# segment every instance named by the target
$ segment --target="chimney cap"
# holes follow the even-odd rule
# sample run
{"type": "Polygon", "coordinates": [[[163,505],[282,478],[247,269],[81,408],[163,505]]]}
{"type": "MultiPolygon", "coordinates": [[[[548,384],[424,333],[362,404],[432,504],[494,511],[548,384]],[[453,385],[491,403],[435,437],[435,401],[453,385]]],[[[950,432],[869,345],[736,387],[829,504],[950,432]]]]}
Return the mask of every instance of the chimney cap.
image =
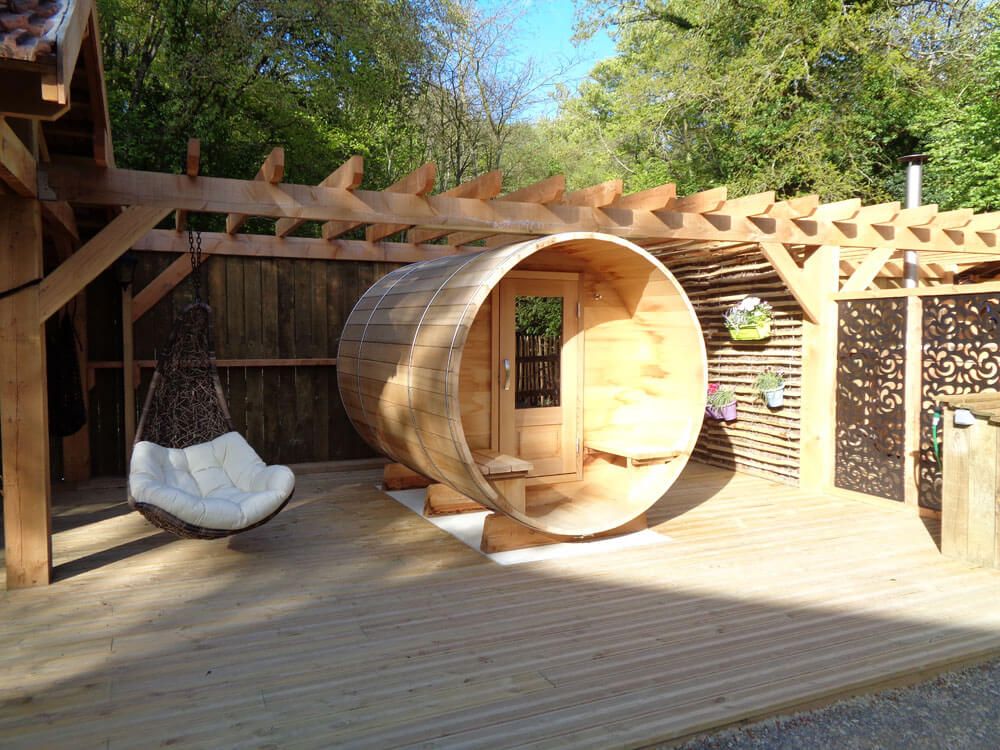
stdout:
{"type": "Polygon", "coordinates": [[[930,158],[928,154],[924,153],[918,153],[905,156],[898,158],[898,162],[905,164],[922,164],[927,162],[930,158]]]}

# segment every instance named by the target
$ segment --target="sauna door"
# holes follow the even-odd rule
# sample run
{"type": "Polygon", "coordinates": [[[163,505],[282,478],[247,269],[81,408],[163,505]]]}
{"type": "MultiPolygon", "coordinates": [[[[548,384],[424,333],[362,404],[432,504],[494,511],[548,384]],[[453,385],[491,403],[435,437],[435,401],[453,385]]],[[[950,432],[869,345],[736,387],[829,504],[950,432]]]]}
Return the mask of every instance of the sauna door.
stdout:
{"type": "Polygon", "coordinates": [[[499,451],[531,462],[535,468],[528,477],[536,476],[576,478],[579,467],[579,387],[581,346],[578,340],[578,279],[575,274],[553,273],[524,276],[515,271],[500,283],[498,332],[499,350],[499,451]]]}

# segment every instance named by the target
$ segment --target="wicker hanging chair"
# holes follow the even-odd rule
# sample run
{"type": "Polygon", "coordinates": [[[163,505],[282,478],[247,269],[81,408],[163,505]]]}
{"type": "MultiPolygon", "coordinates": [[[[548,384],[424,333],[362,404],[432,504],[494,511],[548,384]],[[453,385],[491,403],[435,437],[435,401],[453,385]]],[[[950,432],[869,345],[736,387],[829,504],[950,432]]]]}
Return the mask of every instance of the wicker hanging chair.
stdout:
{"type": "MultiPolygon", "coordinates": [[[[294,489],[295,476],[286,466],[267,466],[234,428],[220,382],[213,353],[211,308],[198,297],[199,284],[196,278],[196,301],[184,309],[176,319],[168,344],[159,357],[136,432],[129,477],[129,504],[154,525],[182,537],[212,539],[246,531],[267,522],[286,505],[294,489]]],[[[200,258],[192,259],[197,273],[200,258]]]]}

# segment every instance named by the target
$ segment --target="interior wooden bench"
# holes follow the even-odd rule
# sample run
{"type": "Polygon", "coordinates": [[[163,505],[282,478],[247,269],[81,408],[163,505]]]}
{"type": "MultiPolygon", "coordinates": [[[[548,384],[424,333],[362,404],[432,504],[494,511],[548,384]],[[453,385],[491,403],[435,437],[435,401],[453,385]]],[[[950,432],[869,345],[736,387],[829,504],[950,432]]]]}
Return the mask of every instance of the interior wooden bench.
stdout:
{"type": "Polygon", "coordinates": [[[586,439],[585,445],[588,450],[608,454],[625,458],[628,467],[634,467],[666,463],[678,457],[681,453],[675,447],[663,441],[639,437],[625,433],[601,432],[592,435],[586,439]]]}

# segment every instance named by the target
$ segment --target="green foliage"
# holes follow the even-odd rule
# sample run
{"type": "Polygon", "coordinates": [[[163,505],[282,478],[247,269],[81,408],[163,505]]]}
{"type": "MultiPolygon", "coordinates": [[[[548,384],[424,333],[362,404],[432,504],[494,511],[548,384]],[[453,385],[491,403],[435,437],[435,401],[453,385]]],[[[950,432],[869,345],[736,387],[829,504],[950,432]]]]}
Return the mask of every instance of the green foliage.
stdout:
{"type": "Polygon", "coordinates": [[[754,387],[760,394],[783,387],[785,383],[783,373],[779,370],[775,370],[772,368],[767,368],[756,375],[754,383],[754,387]]]}
{"type": "Polygon", "coordinates": [[[383,187],[428,159],[438,163],[439,190],[501,167],[507,191],[563,172],[569,191],[620,176],[629,192],[675,181],[681,194],[727,183],[732,196],[774,189],[783,197],[814,192],[824,199],[899,200],[903,176],[897,157],[925,150],[933,157],[926,171],[926,198],[947,209],[966,205],[983,211],[1000,208],[1000,4],[898,0],[584,0],[580,32],[609,27],[618,41],[618,54],[598,64],[578,90],[559,89],[559,116],[534,122],[525,118],[543,83],[535,66],[514,56],[510,45],[519,32],[517,7],[461,0],[98,0],[117,163],[132,168],[180,171],[188,137],[202,138],[202,173],[251,178],[272,146],[285,145],[287,180],[315,184],[353,153],[365,155],[365,187],[383,187]]]}
{"type": "Polygon", "coordinates": [[[932,159],[927,168],[927,194],[946,208],[968,207],[981,211],[1000,210],[1000,6],[994,5],[986,13],[986,28],[982,48],[968,69],[958,90],[941,92],[930,103],[921,119],[928,132],[927,151],[932,159]]]}
{"type": "MultiPolygon", "coordinates": [[[[824,201],[855,197],[876,201],[900,197],[898,157],[919,150],[927,130],[920,117],[936,91],[951,96],[969,76],[968,57],[980,42],[983,26],[981,9],[978,5],[885,0],[847,3],[836,0],[750,0],[728,3],[711,0],[587,0],[582,16],[582,33],[604,26],[617,35],[618,55],[597,65],[575,96],[564,98],[558,121],[585,135],[590,147],[555,155],[546,168],[566,167],[567,173],[624,174],[630,191],[674,180],[682,193],[727,183],[735,196],[774,188],[782,197],[817,192],[824,201]]],[[[937,152],[954,154],[955,173],[970,159],[978,164],[967,181],[982,186],[984,177],[996,176],[996,72],[984,62],[978,89],[966,92],[970,103],[949,119],[963,139],[943,130],[934,136],[937,152]]]]}
{"type": "Polygon", "coordinates": [[[352,153],[367,155],[366,177],[373,184],[385,183],[408,170],[419,156],[419,141],[408,112],[419,94],[430,53],[423,18],[428,12],[424,0],[365,0],[351,3],[304,0],[202,0],[99,0],[107,81],[118,162],[128,167],[176,171],[181,166],[188,137],[202,138],[203,173],[251,177],[273,145],[286,145],[286,173],[291,181],[317,182],[352,153]]]}
{"type": "Polygon", "coordinates": [[[707,399],[707,405],[718,408],[726,406],[732,403],[736,400],[736,396],[734,388],[715,383],[709,384],[707,399]]]}
{"type": "Polygon", "coordinates": [[[773,309],[769,303],[756,297],[748,296],[739,303],[728,308],[723,315],[724,325],[730,330],[751,326],[760,326],[772,321],[773,309]]]}
{"type": "Polygon", "coordinates": [[[543,336],[557,338],[562,336],[563,304],[563,298],[557,297],[517,296],[515,303],[515,321],[517,333],[534,336],[543,336]]]}

